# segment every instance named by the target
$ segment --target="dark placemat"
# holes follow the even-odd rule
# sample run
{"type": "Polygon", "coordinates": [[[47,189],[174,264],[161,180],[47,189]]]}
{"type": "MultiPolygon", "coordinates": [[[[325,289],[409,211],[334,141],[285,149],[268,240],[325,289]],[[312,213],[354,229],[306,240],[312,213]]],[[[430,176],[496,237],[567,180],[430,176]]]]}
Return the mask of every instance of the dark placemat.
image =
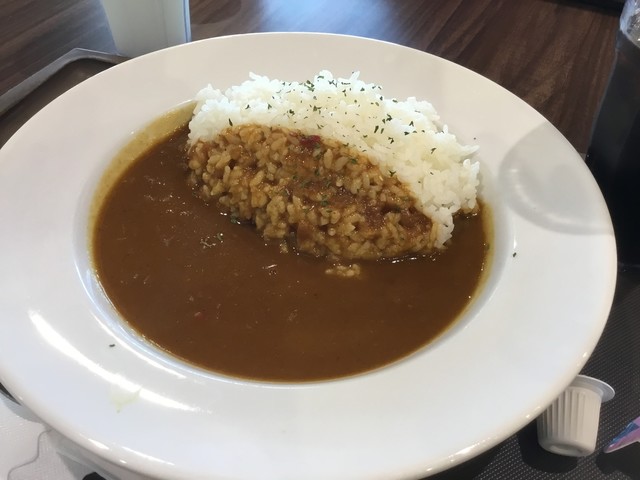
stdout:
{"type": "Polygon", "coordinates": [[[572,0],[576,3],[581,3],[591,5],[598,7],[612,10],[620,12],[624,6],[625,0],[572,0]]]}
{"type": "MultiPolygon", "coordinates": [[[[489,451],[465,463],[429,478],[437,480],[556,479],[583,480],[610,479],[640,479],[640,443],[610,454],[604,454],[600,451],[632,420],[640,415],[640,326],[636,327],[636,322],[640,323],[640,271],[620,269],[613,308],[601,339],[582,373],[604,380],[616,389],[616,397],[602,406],[597,451],[590,456],[577,459],[550,454],[538,446],[535,421],[489,451]]],[[[62,93],[88,78],[124,60],[123,57],[76,49],[0,97],[0,147],[4,144],[34,113],[62,93]]],[[[100,475],[92,474],[86,480],[101,480],[100,475]]]]}
{"type": "Polygon", "coordinates": [[[457,467],[431,477],[435,480],[484,480],[507,479],[512,480],[539,479],[598,480],[626,479],[640,480],[640,444],[634,444],[612,453],[605,454],[601,451],[631,421],[640,415],[640,270],[619,269],[614,304],[601,339],[582,372],[609,383],[616,391],[615,397],[602,405],[596,452],[590,456],[579,458],[564,457],[547,452],[538,445],[535,421],[519,432],[489,451],[457,467]]]}

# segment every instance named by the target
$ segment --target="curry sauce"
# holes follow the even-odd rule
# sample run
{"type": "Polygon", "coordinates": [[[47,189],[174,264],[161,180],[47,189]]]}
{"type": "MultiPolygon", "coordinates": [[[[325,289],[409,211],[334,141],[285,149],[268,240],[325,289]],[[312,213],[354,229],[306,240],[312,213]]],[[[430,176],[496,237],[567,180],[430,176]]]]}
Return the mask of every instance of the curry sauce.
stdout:
{"type": "Polygon", "coordinates": [[[208,370],[236,377],[275,381],[310,381],[353,375],[392,363],[429,344],[455,322],[479,289],[488,254],[488,208],[481,208],[479,214],[457,218],[454,239],[446,250],[433,256],[360,262],[361,273],[357,279],[327,274],[328,260],[302,254],[282,253],[278,245],[266,243],[251,225],[241,224],[202,201],[186,182],[186,126],[147,151],[128,168],[101,201],[94,226],[92,250],[94,266],[103,289],[124,320],[145,339],[178,358],[208,370]]]}

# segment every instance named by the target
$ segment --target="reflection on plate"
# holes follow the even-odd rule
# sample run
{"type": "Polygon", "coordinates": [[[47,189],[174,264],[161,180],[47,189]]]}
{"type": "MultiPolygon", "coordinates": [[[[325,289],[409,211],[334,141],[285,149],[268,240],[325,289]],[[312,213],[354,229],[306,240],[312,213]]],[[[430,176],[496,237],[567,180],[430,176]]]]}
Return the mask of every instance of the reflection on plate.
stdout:
{"type": "Polygon", "coordinates": [[[545,119],[507,91],[468,70],[424,53],[383,42],[335,35],[278,33],[218,38],[177,47],[132,60],[88,80],[50,104],[23,127],[0,151],[0,216],[5,234],[0,237],[3,263],[0,278],[0,382],[47,423],[84,449],[100,468],[121,473],[126,469],[158,477],[309,478],[424,477],[486,450],[536,417],[576,375],[597,343],[612,301],[616,268],[614,239],[606,208],[594,181],[575,150],[545,119]],[[429,99],[462,142],[479,144],[485,197],[495,216],[494,260],[487,284],[462,321],[434,345],[394,365],[366,375],[335,381],[298,385],[237,381],[198,371],[172,361],[125,332],[104,298],[84,284],[91,284],[86,241],[88,206],[95,183],[120,147],[151,119],[187,100],[208,81],[222,87],[242,82],[250,71],[278,78],[303,80],[324,67],[343,77],[358,69],[366,80],[383,85],[385,95],[429,99]]]}

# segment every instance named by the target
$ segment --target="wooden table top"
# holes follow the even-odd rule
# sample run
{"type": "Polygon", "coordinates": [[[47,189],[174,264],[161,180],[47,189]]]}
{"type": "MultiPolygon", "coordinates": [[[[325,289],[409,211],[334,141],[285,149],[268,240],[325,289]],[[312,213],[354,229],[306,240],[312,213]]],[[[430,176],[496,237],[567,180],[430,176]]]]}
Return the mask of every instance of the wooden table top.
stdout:
{"type": "MultiPolygon", "coordinates": [[[[535,108],[562,132],[578,151],[585,152],[596,110],[606,84],[613,57],[613,44],[618,21],[618,12],[578,1],[560,0],[321,0],[293,2],[288,0],[190,0],[193,39],[240,33],[270,31],[316,31],[358,35],[398,43],[440,56],[480,73],[514,93],[535,108]]],[[[115,47],[99,0],[4,0],[0,4],[0,94],[75,47],[114,53],[115,47]]]]}

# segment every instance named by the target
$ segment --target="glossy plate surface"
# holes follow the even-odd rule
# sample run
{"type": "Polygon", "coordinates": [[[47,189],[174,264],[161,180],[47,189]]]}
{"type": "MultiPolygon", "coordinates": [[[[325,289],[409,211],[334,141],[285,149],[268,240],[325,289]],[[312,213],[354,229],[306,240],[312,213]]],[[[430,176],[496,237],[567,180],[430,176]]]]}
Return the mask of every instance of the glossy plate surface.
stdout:
{"type": "Polygon", "coordinates": [[[568,385],[587,360],[604,327],[613,296],[616,271],[615,243],[605,203],[579,155],[557,130],[523,101],[481,76],[442,59],[406,47],[360,38],[318,34],[273,33],[216,38],[169,49],[129,61],[87,80],[47,106],[29,122],[0,150],[0,256],[0,382],[43,420],[86,450],[119,466],[153,476],[177,478],[417,478],[447,468],[493,446],[535,418],[568,385]],[[208,82],[222,88],[244,81],[250,71],[285,80],[304,81],[323,68],[343,77],[358,69],[364,81],[382,84],[386,96],[402,98],[413,96],[430,101],[462,143],[479,143],[485,197],[494,213],[493,265],[485,287],[458,324],[438,341],[401,362],[372,373],[338,381],[293,385],[240,381],[198,371],[162,355],[127,333],[95,287],[87,256],[87,209],[98,177],[136,130],[191,97],[208,82]]]}

